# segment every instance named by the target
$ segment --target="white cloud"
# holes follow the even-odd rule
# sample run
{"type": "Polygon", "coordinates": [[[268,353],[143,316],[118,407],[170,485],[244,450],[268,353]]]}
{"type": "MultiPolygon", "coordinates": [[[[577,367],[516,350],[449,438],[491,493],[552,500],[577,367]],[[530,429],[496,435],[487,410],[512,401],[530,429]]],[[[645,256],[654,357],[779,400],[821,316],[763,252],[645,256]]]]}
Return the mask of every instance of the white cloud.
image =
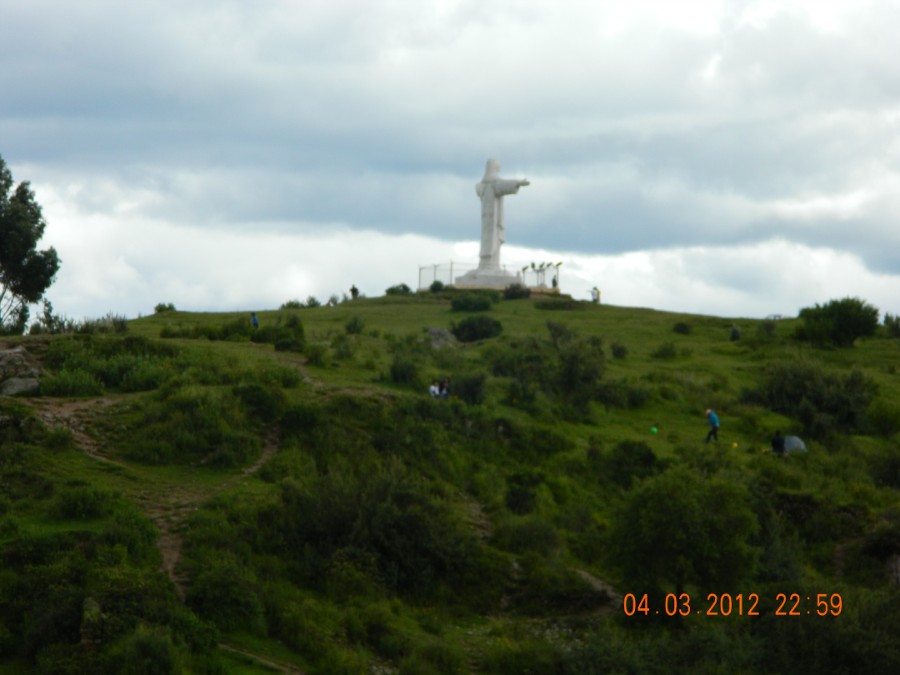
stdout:
{"type": "Polygon", "coordinates": [[[500,158],[506,174],[530,177],[533,186],[508,203],[509,238],[533,259],[540,250],[570,252],[634,281],[611,294],[645,306],[671,302],[756,312],[755,292],[803,299],[822,287],[819,263],[864,280],[877,296],[900,269],[900,145],[900,71],[894,66],[900,5],[893,0],[706,0],[621,2],[566,0],[445,0],[382,3],[342,0],[248,4],[190,0],[181,3],[35,0],[6,7],[0,29],[0,87],[16,95],[0,98],[0,150],[18,180],[31,180],[48,214],[48,243],[58,246],[64,261],[58,286],[75,312],[146,311],[167,293],[200,307],[283,302],[283,296],[340,292],[371,269],[371,295],[398,281],[414,284],[416,265],[452,257],[455,243],[477,236],[477,204],[472,189],[488,156],[500,158]],[[798,277],[754,274],[792,246],[808,258],[798,277]],[[339,241],[363,244],[391,264],[383,269],[339,241]],[[750,285],[742,286],[714,264],[725,259],[750,285]],[[330,256],[309,257],[307,248],[330,256]]]}

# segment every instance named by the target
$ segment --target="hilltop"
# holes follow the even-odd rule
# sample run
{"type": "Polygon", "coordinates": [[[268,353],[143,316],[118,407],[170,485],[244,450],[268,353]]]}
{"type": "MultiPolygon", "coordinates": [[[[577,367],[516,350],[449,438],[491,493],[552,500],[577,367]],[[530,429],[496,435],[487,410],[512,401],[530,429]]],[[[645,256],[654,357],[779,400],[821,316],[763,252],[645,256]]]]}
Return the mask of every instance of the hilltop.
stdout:
{"type": "Polygon", "coordinates": [[[205,314],[167,310],[85,333],[4,338],[0,347],[22,346],[40,369],[40,396],[0,397],[0,556],[0,672],[403,673],[808,672],[895,672],[900,665],[900,405],[899,340],[882,332],[844,349],[816,347],[797,338],[800,319],[716,318],[577,302],[564,296],[505,299],[495,293],[443,291],[347,301],[330,306],[258,311],[259,330],[251,328],[248,312],[205,314]],[[776,457],[769,450],[774,430],[802,437],[808,451],[776,457]],[[718,442],[705,443],[709,407],[722,419],[718,442]],[[449,397],[432,398],[428,384],[449,378],[449,397]]]}

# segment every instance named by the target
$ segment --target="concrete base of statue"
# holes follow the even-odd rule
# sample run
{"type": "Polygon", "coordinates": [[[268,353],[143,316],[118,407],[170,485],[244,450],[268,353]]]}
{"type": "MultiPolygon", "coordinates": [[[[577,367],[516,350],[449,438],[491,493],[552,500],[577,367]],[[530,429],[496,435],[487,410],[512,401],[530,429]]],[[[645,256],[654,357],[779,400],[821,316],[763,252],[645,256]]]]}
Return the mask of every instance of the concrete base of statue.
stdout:
{"type": "Polygon", "coordinates": [[[521,284],[521,279],[519,275],[510,273],[500,269],[475,269],[455,278],[453,286],[460,288],[489,288],[504,289],[513,284],[521,284]]]}

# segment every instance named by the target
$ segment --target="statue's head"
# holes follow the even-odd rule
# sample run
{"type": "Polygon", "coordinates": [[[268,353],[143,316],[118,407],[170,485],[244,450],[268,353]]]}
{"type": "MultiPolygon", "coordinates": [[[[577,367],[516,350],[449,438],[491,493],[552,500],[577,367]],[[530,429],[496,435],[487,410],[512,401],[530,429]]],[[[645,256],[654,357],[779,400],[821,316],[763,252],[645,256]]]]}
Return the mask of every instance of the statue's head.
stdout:
{"type": "Polygon", "coordinates": [[[495,159],[488,159],[486,165],[485,173],[483,179],[484,180],[491,180],[495,179],[499,177],[500,165],[499,161],[495,159]]]}

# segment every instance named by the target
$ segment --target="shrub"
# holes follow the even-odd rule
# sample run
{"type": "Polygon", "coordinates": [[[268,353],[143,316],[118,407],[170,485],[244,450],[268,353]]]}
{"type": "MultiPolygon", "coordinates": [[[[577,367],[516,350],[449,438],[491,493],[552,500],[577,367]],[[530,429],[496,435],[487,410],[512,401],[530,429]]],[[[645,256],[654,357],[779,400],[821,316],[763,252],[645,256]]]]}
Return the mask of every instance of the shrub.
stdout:
{"type": "Polygon", "coordinates": [[[628,353],[628,348],[624,344],[617,342],[613,342],[611,346],[611,352],[613,357],[617,359],[623,359],[627,357],[628,353]]]}
{"type": "Polygon", "coordinates": [[[502,326],[500,322],[490,317],[484,316],[474,316],[462,319],[458,324],[451,324],[451,332],[462,342],[472,342],[484,339],[495,337],[502,332],[502,326]]]}
{"type": "Polygon", "coordinates": [[[323,367],[327,364],[327,356],[328,350],[326,346],[319,343],[312,343],[306,345],[303,351],[307,359],[307,363],[314,366],[323,367]]]}
{"type": "Polygon", "coordinates": [[[419,371],[418,364],[411,358],[405,355],[399,353],[394,355],[393,361],[390,367],[390,373],[391,381],[396,384],[400,384],[416,386],[419,384],[419,371]]]}
{"type": "Polygon", "coordinates": [[[247,566],[225,552],[217,551],[215,555],[205,556],[204,563],[194,577],[186,600],[189,606],[202,617],[214,622],[221,630],[244,630],[254,633],[261,634],[264,630],[265,623],[262,603],[257,595],[256,580],[247,566]]]}
{"type": "Polygon", "coordinates": [[[308,308],[316,308],[321,307],[321,303],[318,299],[311,295],[307,298],[305,306],[308,308]]]}
{"type": "Polygon", "coordinates": [[[158,314],[169,311],[175,311],[175,307],[173,303],[158,303],[154,308],[154,312],[158,314]]]}
{"type": "Polygon", "coordinates": [[[486,378],[483,373],[458,375],[453,381],[452,394],[467,403],[475,405],[483,403],[485,394],[485,384],[486,378]]]}
{"type": "Polygon", "coordinates": [[[297,299],[292,299],[283,303],[280,307],[281,310],[298,309],[304,308],[301,301],[297,299]]]}
{"type": "Polygon", "coordinates": [[[451,310],[455,312],[476,312],[489,310],[492,304],[490,298],[483,294],[465,293],[453,297],[451,304],[451,310]]]}
{"type": "Polygon", "coordinates": [[[434,280],[429,287],[430,292],[434,293],[438,293],[444,290],[445,286],[443,282],[439,280],[434,280]]]}
{"type": "Polygon", "coordinates": [[[517,515],[525,515],[531,513],[536,506],[537,502],[536,488],[543,482],[542,474],[528,471],[514,474],[507,478],[507,489],[505,497],[505,503],[508,509],[517,515]]]}
{"type": "Polygon", "coordinates": [[[664,342],[655,350],[651,354],[652,358],[663,359],[668,359],[675,358],[677,354],[676,348],[674,342],[664,342]]]}
{"type": "Polygon", "coordinates": [[[364,321],[358,316],[354,316],[349,319],[345,325],[345,329],[347,334],[362,334],[364,327],[364,321]]]}
{"type": "Polygon", "coordinates": [[[692,331],[692,326],[685,322],[678,322],[674,325],[673,330],[674,332],[679,334],[686,335],[690,334],[692,331]]]}
{"type": "Polygon", "coordinates": [[[609,555],[611,564],[620,571],[625,584],[651,593],[671,583],[679,594],[688,582],[709,588],[734,586],[749,578],[753,571],[757,551],[747,542],[758,529],[757,518],[750,508],[748,495],[741,485],[721,479],[706,479],[687,469],[672,469],[645,480],[629,492],[613,523],[609,540],[609,555]]]}
{"type": "Polygon", "coordinates": [[[886,333],[889,338],[896,338],[900,337],[900,316],[893,315],[886,313],[884,317],[883,323],[885,327],[886,333]]]}
{"type": "Polygon", "coordinates": [[[817,304],[813,307],[803,308],[800,313],[802,324],[797,333],[798,338],[820,345],[832,345],[840,347],[851,347],[857,338],[874,335],[878,324],[878,309],[857,298],[848,298],[832,300],[823,306],[817,304]]]}
{"type": "Polygon", "coordinates": [[[621,442],[614,447],[604,459],[605,476],[615,484],[626,489],[630,487],[633,481],[643,479],[659,473],[662,466],[649,446],[644,442],[627,440],[621,442]]]}
{"type": "Polygon", "coordinates": [[[55,374],[47,376],[41,379],[41,391],[44,395],[53,396],[88,396],[101,394],[103,390],[102,383],[92,374],[82,369],[64,369],[55,374]]]}
{"type": "Polygon", "coordinates": [[[760,385],[755,389],[744,393],[743,398],[749,402],[760,403],[776,411],[800,419],[804,424],[806,433],[818,437],[824,436],[835,426],[849,430],[858,429],[864,422],[867,409],[877,391],[877,385],[863,375],[862,371],[855,369],[845,376],[829,374],[817,363],[803,359],[795,359],[771,363],[764,371],[760,385]]]}
{"type": "Polygon", "coordinates": [[[600,383],[597,394],[597,400],[604,404],[606,408],[638,408],[644,405],[650,398],[651,394],[649,390],[644,387],[630,383],[626,380],[617,380],[600,383]]]}
{"type": "Polygon", "coordinates": [[[267,422],[274,420],[280,415],[284,402],[284,396],[280,391],[254,382],[238,385],[233,388],[233,392],[254,417],[267,422]]]}
{"type": "Polygon", "coordinates": [[[112,645],[104,657],[104,672],[113,672],[126,674],[159,675],[183,671],[185,666],[184,661],[174,643],[169,629],[157,626],[148,626],[142,623],[138,625],[132,633],[112,645]]]}
{"type": "Polygon", "coordinates": [[[408,295],[412,292],[410,287],[406,283],[403,283],[387,288],[385,292],[386,295],[408,295]]]}
{"type": "Polygon", "coordinates": [[[356,340],[349,335],[345,334],[337,334],[332,340],[331,346],[333,350],[334,356],[338,361],[344,361],[352,359],[355,354],[357,345],[356,340]]]}
{"type": "Polygon", "coordinates": [[[531,297],[531,289],[520,284],[512,284],[504,289],[503,294],[503,298],[507,300],[526,299],[531,297]]]}
{"type": "Polygon", "coordinates": [[[868,422],[876,433],[888,438],[892,436],[900,430],[900,409],[884,400],[878,399],[870,405],[867,412],[868,422]]]}
{"type": "Polygon", "coordinates": [[[61,519],[73,519],[86,520],[108,516],[112,511],[117,499],[113,493],[97,488],[82,486],[68,489],[56,496],[51,512],[54,517],[61,519]]]}
{"type": "Polygon", "coordinates": [[[535,516],[530,517],[506,523],[498,527],[493,537],[494,541],[499,548],[521,555],[530,552],[536,553],[544,557],[549,557],[557,551],[561,544],[561,539],[556,529],[547,521],[535,516]]]}
{"type": "Polygon", "coordinates": [[[417,675],[422,674],[449,675],[464,672],[466,664],[465,653],[458,647],[451,644],[435,641],[416,647],[411,655],[400,663],[399,675],[417,675]]]}
{"type": "Polygon", "coordinates": [[[758,336],[762,338],[770,338],[774,336],[776,331],[776,321],[772,319],[764,319],[758,324],[757,329],[758,336]]]}

